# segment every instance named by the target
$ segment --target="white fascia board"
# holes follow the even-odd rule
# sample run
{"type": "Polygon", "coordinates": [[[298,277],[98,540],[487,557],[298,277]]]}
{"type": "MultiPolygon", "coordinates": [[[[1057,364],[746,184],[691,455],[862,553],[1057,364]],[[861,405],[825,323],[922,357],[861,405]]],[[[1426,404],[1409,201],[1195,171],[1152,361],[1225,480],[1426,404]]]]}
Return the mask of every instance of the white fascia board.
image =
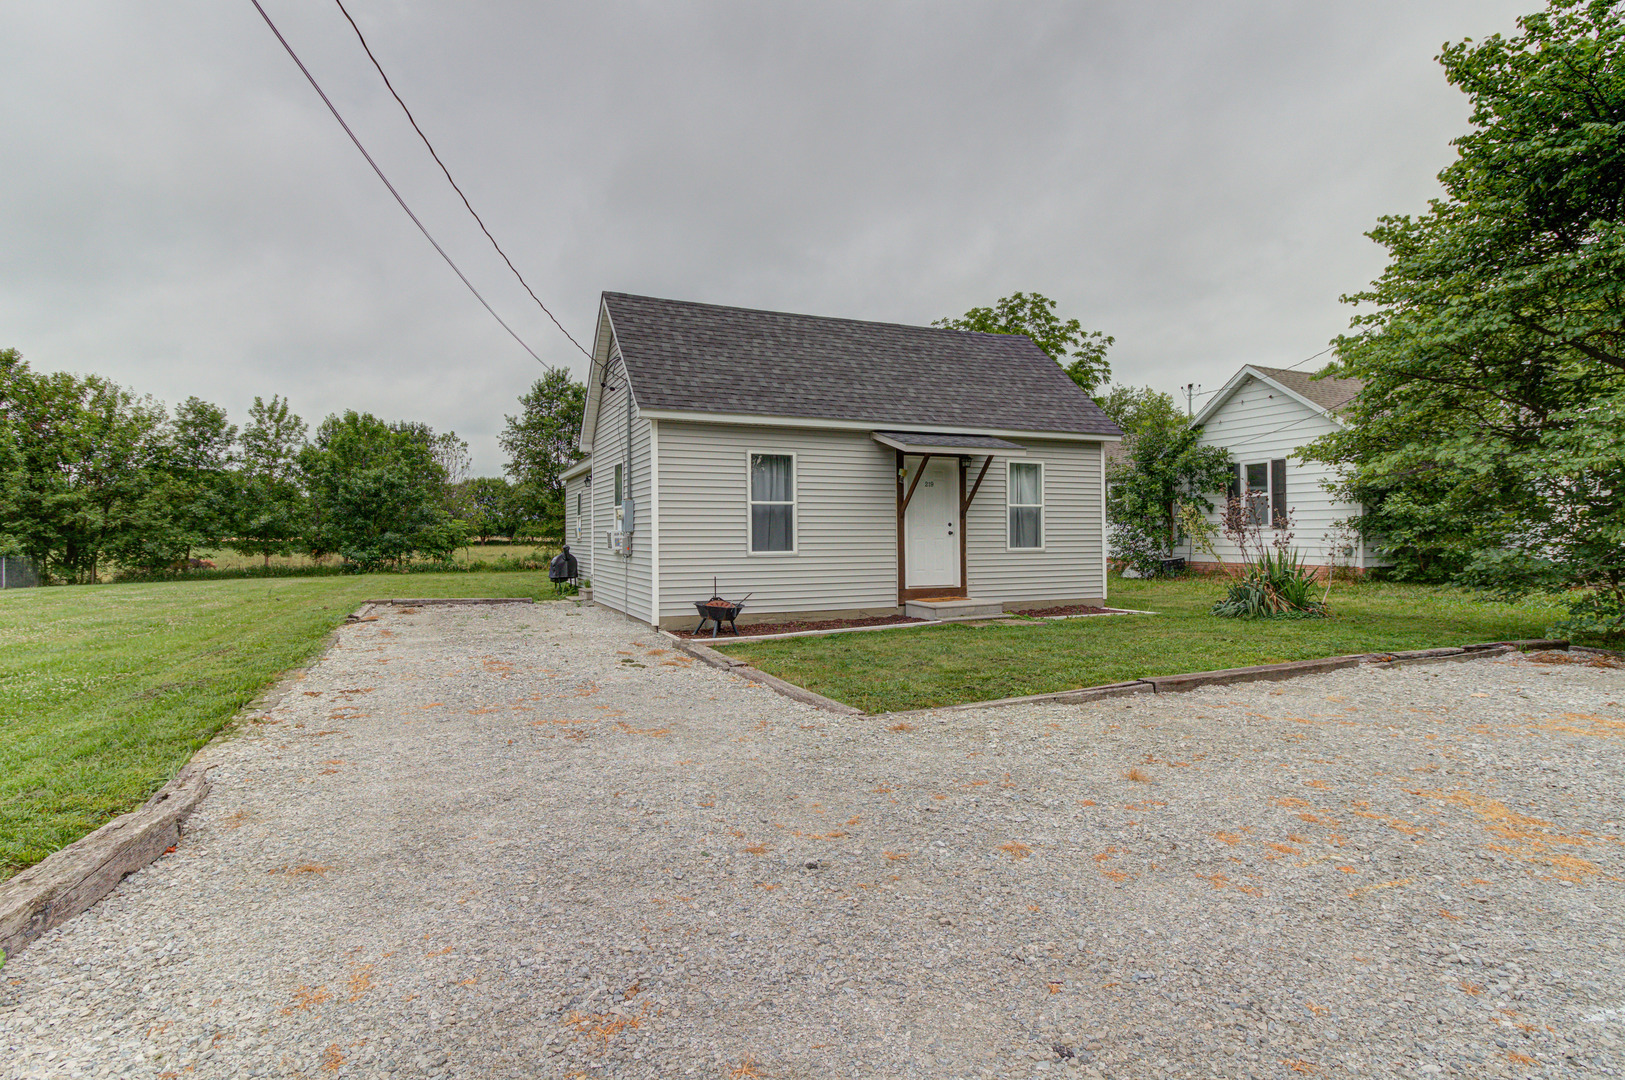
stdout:
{"type": "Polygon", "coordinates": [[[564,481],[568,481],[590,470],[593,462],[590,453],[586,458],[560,473],[560,479],[564,481]]]}
{"type": "Polygon", "coordinates": [[[928,433],[941,432],[945,426],[951,427],[955,433],[992,436],[1014,440],[1023,438],[1081,442],[1120,442],[1122,436],[1115,435],[970,427],[955,425],[892,422],[831,420],[819,418],[744,414],[726,414],[664,409],[642,409],[639,414],[647,419],[730,425],[785,427],[871,432],[877,429],[928,433]]]}
{"type": "Polygon", "coordinates": [[[1189,422],[1189,426],[1200,426],[1236,392],[1249,376],[1258,380],[1318,413],[1327,417],[1340,426],[1346,426],[1342,420],[1324,406],[1292,390],[1268,375],[1247,364],[1232,377],[1199,413],[1189,422]]]}
{"type": "Polygon", "coordinates": [[[607,303],[601,297],[599,314],[592,352],[592,359],[587,376],[587,395],[584,407],[582,428],[578,440],[578,447],[584,452],[591,454],[601,400],[601,385],[607,374],[607,370],[613,350],[614,334],[613,324],[607,308],[607,303]]]}

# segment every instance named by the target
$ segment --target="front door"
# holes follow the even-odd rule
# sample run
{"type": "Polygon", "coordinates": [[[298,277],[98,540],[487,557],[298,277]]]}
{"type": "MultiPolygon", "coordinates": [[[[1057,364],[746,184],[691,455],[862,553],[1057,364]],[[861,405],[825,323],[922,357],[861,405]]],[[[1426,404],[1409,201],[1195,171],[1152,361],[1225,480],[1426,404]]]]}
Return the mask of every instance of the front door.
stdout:
{"type": "Polygon", "coordinates": [[[915,486],[905,513],[905,589],[934,588],[958,589],[960,583],[960,472],[956,458],[932,458],[927,463],[917,485],[913,481],[919,469],[918,459],[909,467],[904,487],[915,486]]]}

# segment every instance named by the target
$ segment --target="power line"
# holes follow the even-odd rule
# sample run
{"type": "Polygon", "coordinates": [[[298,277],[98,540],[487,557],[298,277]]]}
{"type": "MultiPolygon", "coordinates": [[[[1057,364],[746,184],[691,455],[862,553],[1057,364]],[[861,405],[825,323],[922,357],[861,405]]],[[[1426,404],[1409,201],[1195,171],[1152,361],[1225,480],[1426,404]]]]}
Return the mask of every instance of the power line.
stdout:
{"type": "MultiPolygon", "coordinates": [[[[1321,356],[1335,348],[1335,344],[1320,351],[1281,370],[1293,370],[1321,356]]],[[[1197,398],[1207,397],[1220,392],[1223,387],[1210,390],[1196,392],[1193,396],[1197,398]]]]}
{"type": "Polygon", "coordinates": [[[535,359],[546,367],[551,367],[501,318],[429,232],[388,179],[276,26],[258,0],[250,0],[278,40],[296,64],[355,146],[407,215],[469,290],[501,326],[535,359]]]}
{"type": "Polygon", "coordinates": [[[341,12],[352,27],[369,59],[452,187],[457,193],[492,245],[530,296],[566,338],[591,361],[592,356],[563,326],[531,288],[495,239],[443,162],[376,58],[361,31],[341,0],[335,0],[341,12]]]}
{"type": "Polygon", "coordinates": [[[1321,356],[1335,348],[1335,344],[1328,346],[1315,354],[1290,366],[1283,370],[1292,370],[1321,356]]]}

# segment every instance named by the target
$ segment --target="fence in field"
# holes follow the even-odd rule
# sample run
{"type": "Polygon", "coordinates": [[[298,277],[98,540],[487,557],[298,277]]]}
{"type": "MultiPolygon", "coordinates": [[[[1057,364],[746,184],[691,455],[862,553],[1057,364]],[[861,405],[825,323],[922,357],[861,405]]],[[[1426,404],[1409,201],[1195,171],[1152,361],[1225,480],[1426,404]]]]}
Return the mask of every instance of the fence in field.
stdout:
{"type": "Polygon", "coordinates": [[[34,587],[40,584],[39,574],[33,564],[25,560],[11,557],[0,557],[0,589],[28,587],[34,587]]]}

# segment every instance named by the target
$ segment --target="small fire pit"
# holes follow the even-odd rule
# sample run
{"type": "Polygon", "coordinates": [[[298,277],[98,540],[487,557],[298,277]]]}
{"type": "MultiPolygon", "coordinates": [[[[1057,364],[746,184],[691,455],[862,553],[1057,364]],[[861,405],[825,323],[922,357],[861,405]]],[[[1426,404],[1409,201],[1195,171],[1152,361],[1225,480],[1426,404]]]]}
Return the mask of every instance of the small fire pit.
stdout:
{"type": "Polygon", "coordinates": [[[696,636],[703,632],[706,621],[712,621],[712,637],[716,637],[722,623],[726,621],[735,635],[739,634],[735,621],[749,595],[737,602],[727,600],[715,594],[707,601],[695,602],[695,607],[701,617],[700,623],[694,632],[696,636]]]}

